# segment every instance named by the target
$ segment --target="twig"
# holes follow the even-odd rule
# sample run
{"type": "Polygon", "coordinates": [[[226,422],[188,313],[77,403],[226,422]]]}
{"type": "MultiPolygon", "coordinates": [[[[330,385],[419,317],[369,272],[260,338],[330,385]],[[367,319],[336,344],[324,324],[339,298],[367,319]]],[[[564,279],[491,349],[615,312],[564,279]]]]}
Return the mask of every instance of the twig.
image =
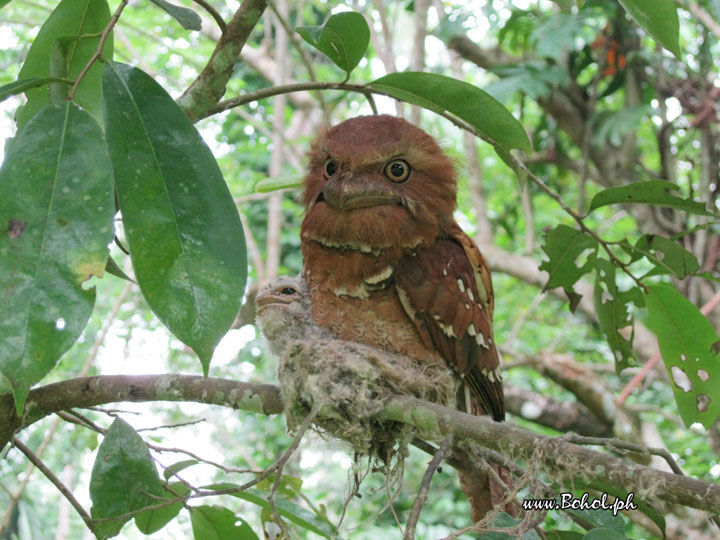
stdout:
{"type": "Polygon", "coordinates": [[[192,0],[196,3],[205,9],[212,17],[216,22],[218,26],[223,34],[227,31],[227,24],[220,14],[216,11],[214,7],[204,0],[192,0]]]}
{"type": "Polygon", "coordinates": [[[581,436],[573,433],[569,433],[561,437],[569,442],[576,444],[599,446],[604,446],[617,451],[622,450],[641,454],[658,456],[664,459],[675,474],[684,476],[684,473],[667,449],[663,448],[653,448],[622,440],[615,438],[605,438],[581,436]]]}
{"type": "Polygon", "coordinates": [[[21,451],[34,466],[41,471],[68,501],[78,513],[83,520],[90,531],[95,533],[93,521],[89,515],[70,491],[40,459],[23,443],[14,436],[11,443],[21,451]]]}
{"type": "Polygon", "coordinates": [[[587,113],[587,119],[584,124],[581,143],[581,154],[578,191],[578,212],[582,213],[584,210],[586,195],[586,188],[588,173],[588,164],[590,160],[589,155],[590,151],[592,130],[593,126],[589,116],[594,112],[598,99],[598,86],[606,67],[609,48],[612,41],[608,35],[600,53],[600,59],[597,63],[597,70],[592,80],[590,85],[586,111],[587,113]]]}
{"type": "MultiPolygon", "coordinates": [[[[313,81],[317,81],[317,77],[311,60],[308,56],[306,51],[297,39],[293,30],[286,19],[280,14],[274,2],[269,3],[269,7],[283,28],[293,46],[299,53],[301,61],[305,67],[311,80],[313,81]]],[[[313,93],[318,101],[323,112],[327,113],[327,105],[324,99],[322,92],[318,91],[313,93]]]]}
{"type": "Polygon", "coordinates": [[[101,57],[103,48],[108,37],[113,28],[116,24],[122,12],[128,3],[129,0],[121,0],[120,4],[112,16],[103,30],[100,36],[98,47],[81,71],[77,77],[68,95],[68,100],[72,101],[79,85],[94,63],[101,57]]]}
{"type": "Polygon", "coordinates": [[[442,461],[448,453],[452,445],[453,439],[452,434],[448,434],[440,446],[435,453],[427,468],[422,480],[418,495],[414,502],[408,518],[408,522],[403,536],[403,540],[413,540],[415,536],[415,531],[420,515],[423,506],[427,499],[429,490],[430,483],[435,472],[442,461]]]}
{"type": "Polygon", "coordinates": [[[205,422],[206,420],[205,418],[201,418],[201,419],[170,424],[157,426],[153,427],[144,428],[140,428],[135,430],[137,432],[152,431],[156,431],[162,429],[170,429],[189,426],[205,422]]]}
{"type": "MultiPolygon", "coordinates": [[[[242,469],[226,466],[208,459],[202,457],[190,451],[184,449],[172,447],[167,447],[147,442],[145,443],[149,448],[158,452],[166,452],[183,454],[201,463],[209,465],[219,469],[226,473],[247,474],[260,474],[264,471],[253,469],[242,469]]],[[[57,412],[57,414],[66,421],[73,423],[102,434],[106,434],[107,430],[99,426],[83,415],[74,410],[57,412]]]]}
{"type": "Polygon", "coordinates": [[[267,499],[275,521],[281,529],[284,537],[287,537],[287,528],[278,511],[275,502],[275,495],[279,487],[284,468],[287,462],[297,449],[305,433],[318,413],[318,409],[315,404],[309,413],[298,428],[295,436],[291,444],[285,452],[265,473],[262,474],[257,478],[269,476],[273,471],[276,476],[270,493],[267,499]]]}

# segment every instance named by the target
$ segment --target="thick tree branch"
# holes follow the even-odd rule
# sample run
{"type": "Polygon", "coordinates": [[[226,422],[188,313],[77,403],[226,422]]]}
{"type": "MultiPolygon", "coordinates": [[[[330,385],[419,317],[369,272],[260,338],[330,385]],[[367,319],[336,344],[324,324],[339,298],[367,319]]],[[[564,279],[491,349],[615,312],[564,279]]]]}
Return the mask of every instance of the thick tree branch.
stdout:
{"type": "MultiPolygon", "coordinates": [[[[398,421],[415,426],[421,434],[441,439],[452,433],[455,438],[466,438],[513,459],[537,460],[545,473],[557,482],[609,483],[635,493],[637,497],[687,506],[713,513],[720,513],[720,486],[630,463],[620,458],[574,445],[563,439],[544,436],[504,423],[500,423],[406,396],[398,396],[391,399],[380,414],[383,419],[398,421]]],[[[121,401],[188,401],[225,406],[265,414],[282,413],[283,407],[278,387],[196,376],[180,375],[152,375],[148,376],[106,376],[75,379],[44,386],[31,391],[23,419],[16,417],[11,395],[0,396],[0,415],[8,420],[0,428],[0,444],[4,445],[16,431],[49,414],[74,407],[85,407],[121,401]]]]}
{"type": "Polygon", "coordinates": [[[658,500],[673,504],[678,504],[714,513],[720,512],[720,485],[670,473],[631,463],[608,454],[598,452],[575,445],[562,439],[539,435],[508,424],[495,422],[486,417],[479,417],[407,396],[393,398],[385,407],[381,414],[382,418],[410,424],[427,433],[436,433],[439,438],[451,433],[456,437],[471,439],[481,445],[516,459],[538,460],[543,471],[555,480],[568,483],[577,482],[587,484],[598,483],[618,486],[644,500],[658,500]]]}
{"type": "Polygon", "coordinates": [[[5,419],[0,425],[0,450],[11,438],[15,432],[53,413],[73,408],[84,408],[114,402],[180,401],[213,404],[266,414],[278,414],[284,410],[277,386],[246,383],[216,378],[186,375],[151,375],[135,376],[115,375],[72,379],[36,388],[29,393],[25,414],[19,418],[15,411],[11,395],[0,395],[0,418],[5,419]]]}
{"type": "Polygon", "coordinates": [[[268,0],[244,0],[228,24],[204,69],[186,91],[178,98],[178,103],[183,109],[191,120],[195,121],[205,116],[205,112],[216,104],[222,97],[226,90],[226,86],[232,74],[235,64],[238,60],[239,54],[253,29],[267,6],[268,0]]]}

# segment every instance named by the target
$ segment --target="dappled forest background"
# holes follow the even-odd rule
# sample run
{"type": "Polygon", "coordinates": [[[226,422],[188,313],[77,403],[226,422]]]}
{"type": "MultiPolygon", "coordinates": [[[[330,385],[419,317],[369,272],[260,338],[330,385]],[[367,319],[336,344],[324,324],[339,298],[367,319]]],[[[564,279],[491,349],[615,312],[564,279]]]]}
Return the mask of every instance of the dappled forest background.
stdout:
{"type": "MultiPolygon", "coordinates": [[[[682,271],[675,266],[648,278],[671,283],[706,315],[716,330],[720,325],[717,282],[691,274],[717,275],[720,241],[712,217],[659,206],[632,204],[603,206],[584,217],[594,196],[603,189],[660,178],[677,184],[679,197],[696,200],[715,213],[718,190],[718,40],[720,36],[720,1],[681,0],[678,57],[638,27],[616,1],[358,1],[338,2],[277,0],[265,11],[244,47],[227,88],[226,98],[301,81],[343,82],[345,73],[300,38],[294,27],[320,25],[330,14],[353,9],[365,16],[371,31],[370,48],[348,82],[361,84],[386,74],[408,70],[438,73],[477,85],[503,103],[525,127],[534,148],[522,158],[530,172],[542,180],[606,242],[637,242],[644,235],[661,235],[684,249],[682,271]]],[[[667,448],[687,475],[715,483],[720,476],[720,426],[683,423],[655,337],[640,319],[635,322],[631,345],[629,328],[610,346],[601,324],[592,274],[579,278],[569,299],[562,287],[546,290],[544,234],[562,224],[576,226],[572,216],[525,175],[515,173],[490,146],[430,111],[376,95],[378,111],[403,116],[432,134],[455,160],[460,174],[457,220],[476,241],[492,267],[496,298],[494,332],[502,354],[509,422],[550,436],[571,432],[590,437],[617,437],[642,445],[667,448]]],[[[210,376],[275,383],[275,364],[254,324],[254,294],[277,275],[296,275],[301,269],[299,228],[303,213],[297,186],[303,175],[306,151],[321,126],[374,112],[362,93],[334,90],[287,93],[243,104],[195,123],[218,162],[241,216],[248,256],[248,283],[241,313],[213,356],[210,376]]],[[[43,383],[92,374],[202,373],[196,357],[157,320],[133,283],[108,274],[93,281],[98,289],[95,311],[80,338],[43,383]]],[[[119,413],[150,442],[166,448],[181,448],[226,467],[259,471],[270,465],[291,442],[281,415],[265,416],[202,405],[154,403],[86,413],[104,427],[119,413]]],[[[187,30],[152,2],[131,1],[114,29],[114,60],[140,67],[176,98],[194,81],[221,38],[218,23],[200,2],[177,2],[196,10],[203,20],[201,31],[187,30]]],[[[5,449],[0,462],[0,538],[83,538],[90,534],[64,498],[15,449],[5,449]]],[[[354,473],[353,456],[343,443],[309,434],[284,472],[303,480],[290,495],[299,506],[313,509],[337,522],[354,473]]],[[[411,448],[401,490],[392,496],[391,509],[382,472],[371,474],[347,508],[342,530],[352,539],[401,538],[395,515],[404,516],[412,505],[429,457],[411,448]]],[[[88,507],[88,485],[99,434],[50,416],[22,432],[22,439],[88,507]]],[[[0,85],[15,81],[36,33],[57,2],[41,0],[11,0],[0,11],[0,85]]],[[[451,467],[436,475],[417,530],[417,538],[436,539],[469,524],[469,509],[451,467]]],[[[717,538],[704,513],[687,508],[664,507],[668,538],[717,538]]],[[[657,525],[641,512],[625,512],[607,523],[631,538],[660,538],[657,525]]],[[[270,517],[249,501],[235,500],[230,503],[258,534],[270,517]]],[[[9,138],[15,134],[14,113],[25,97],[15,95],[1,104],[0,133],[9,138]]],[[[205,463],[186,470],[190,482],[224,481],[231,473],[205,463]]],[[[648,258],[635,260],[638,277],[656,268],[671,248],[652,247],[646,237],[648,258]]],[[[152,538],[189,538],[190,520],[182,514],[152,538]]],[[[581,530],[565,513],[549,512],[544,527],[581,530]]],[[[240,4],[234,1],[207,0],[221,17],[228,21],[240,4]]],[[[121,269],[133,276],[129,258],[116,244],[110,252],[121,269]]],[[[300,526],[292,526],[292,538],[317,538],[300,526]]],[[[166,465],[183,458],[160,451],[157,458],[166,465]]],[[[618,272],[619,288],[629,290],[633,279],[618,272]]],[[[126,525],[122,538],[142,538],[142,533],[126,525]]],[[[653,456],[652,465],[668,471],[666,462],[653,456]]],[[[629,315],[643,317],[637,305],[629,315]]]]}

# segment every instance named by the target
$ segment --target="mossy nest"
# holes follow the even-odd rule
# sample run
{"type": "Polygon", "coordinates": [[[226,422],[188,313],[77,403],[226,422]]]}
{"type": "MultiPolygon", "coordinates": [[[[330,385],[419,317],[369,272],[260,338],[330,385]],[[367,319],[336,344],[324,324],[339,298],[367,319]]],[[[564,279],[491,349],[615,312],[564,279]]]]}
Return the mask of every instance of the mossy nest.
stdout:
{"type": "Polygon", "coordinates": [[[368,346],[339,340],[316,339],[293,343],[278,365],[278,376],[285,404],[285,411],[289,429],[295,429],[315,406],[317,413],[314,423],[318,431],[347,441],[357,453],[379,458],[387,464],[397,451],[402,451],[413,434],[409,426],[396,422],[380,420],[374,417],[382,410],[387,399],[394,395],[408,395],[444,405],[451,405],[455,402],[456,382],[446,366],[441,364],[423,365],[409,358],[384,352],[368,346]]]}

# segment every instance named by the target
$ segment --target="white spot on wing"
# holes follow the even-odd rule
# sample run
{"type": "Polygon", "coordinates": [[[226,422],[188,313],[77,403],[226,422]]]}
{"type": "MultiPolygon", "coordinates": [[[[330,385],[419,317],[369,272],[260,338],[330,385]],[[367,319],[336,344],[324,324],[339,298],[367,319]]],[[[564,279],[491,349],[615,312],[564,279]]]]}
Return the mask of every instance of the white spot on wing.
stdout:
{"type": "Polygon", "coordinates": [[[389,278],[392,274],[394,269],[392,266],[388,266],[377,274],[371,276],[364,279],[365,282],[372,285],[377,284],[389,278]]]}

